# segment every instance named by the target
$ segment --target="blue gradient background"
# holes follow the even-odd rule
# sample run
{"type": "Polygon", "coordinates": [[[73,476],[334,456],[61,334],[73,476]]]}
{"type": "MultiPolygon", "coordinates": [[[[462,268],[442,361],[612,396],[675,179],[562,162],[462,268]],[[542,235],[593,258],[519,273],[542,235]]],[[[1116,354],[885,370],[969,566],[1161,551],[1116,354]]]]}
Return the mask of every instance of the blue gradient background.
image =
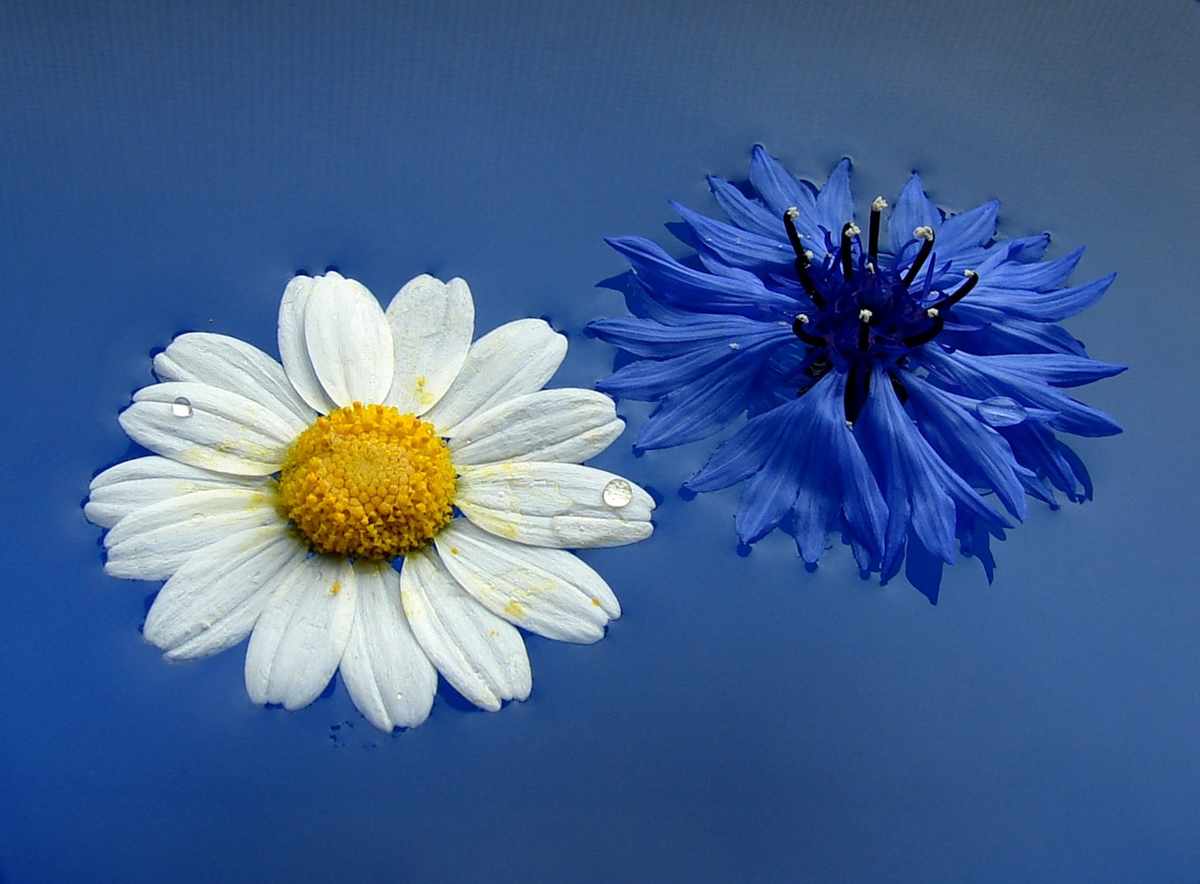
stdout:
{"type": "Polygon", "coordinates": [[[668,3],[378,4],[25,2],[0,5],[0,234],[5,573],[0,650],[0,882],[412,881],[1200,882],[1200,589],[1197,585],[1196,230],[1200,4],[1179,0],[1061,0],[1055,3],[668,3]],[[731,523],[738,489],[683,502],[676,489],[703,462],[709,443],[633,458],[629,445],[647,410],[623,403],[633,428],[596,462],[654,488],[664,497],[649,543],[584,555],[615,587],[626,609],[602,643],[584,648],[529,638],[534,696],[493,715],[470,711],[444,692],[422,728],[385,737],[362,721],[340,685],[299,714],[254,707],[244,695],[241,648],[193,665],[165,665],[137,632],[153,585],[105,578],[99,536],[79,510],[92,474],[130,453],[115,416],[150,378],[150,355],[184,330],[228,332],[274,353],[277,300],[292,273],[336,266],[386,298],[415,273],[466,277],[475,292],[479,329],[538,314],[569,335],[572,348],[554,384],[590,386],[612,367],[612,350],[580,333],[588,319],[625,312],[620,297],[594,284],[625,269],[602,236],[639,233],[671,246],[669,197],[716,214],[704,175],[744,180],[756,140],[798,172],[820,180],[843,153],[854,158],[856,197],[895,196],[915,167],[939,204],[958,211],[999,196],[1002,235],[1052,231],[1054,256],[1088,245],[1076,282],[1119,272],[1108,297],[1068,325],[1096,357],[1133,367],[1081,394],[1125,423],[1125,435],[1077,444],[1097,483],[1096,502],[1032,515],[1000,546],[995,584],[969,559],[948,570],[937,608],[900,579],[884,588],[860,580],[839,546],[809,575],[782,534],[737,557],[731,523]]]}

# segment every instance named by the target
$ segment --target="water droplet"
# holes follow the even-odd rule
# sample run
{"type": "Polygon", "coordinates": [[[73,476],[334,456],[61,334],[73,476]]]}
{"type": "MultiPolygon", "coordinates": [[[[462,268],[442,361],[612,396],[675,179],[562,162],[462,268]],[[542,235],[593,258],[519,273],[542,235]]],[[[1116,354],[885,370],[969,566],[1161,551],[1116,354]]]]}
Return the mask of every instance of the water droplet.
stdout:
{"type": "Polygon", "coordinates": [[[620,508],[629,504],[633,498],[633,490],[631,484],[625,479],[617,478],[608,482],[603,489],[602,494],[603,500],[609,507],[620,508]]]}
{"type": "Polygon", "coordinates": [[[397,700],[403,700],[403,697],[404,698],[402,693],[396,693],[395,698],[397,700]]]}
{"type": "Polygon", "coordinates": [[[995,427],[1013,426],[1024,422],[1028,416],[1024,407],[1014,400],[1008,397],[993,397],[982,401],[977,405],[975,410],[980,419],[989,425],[995,427]]]}
{"type": "Polygon", "coordinates": [[[192,416],[193,412],[193,408],[189,399],[181,396],[175,399],[172,405],[172,413],[175,417],[182,418],[187,418],[192,416]]]}

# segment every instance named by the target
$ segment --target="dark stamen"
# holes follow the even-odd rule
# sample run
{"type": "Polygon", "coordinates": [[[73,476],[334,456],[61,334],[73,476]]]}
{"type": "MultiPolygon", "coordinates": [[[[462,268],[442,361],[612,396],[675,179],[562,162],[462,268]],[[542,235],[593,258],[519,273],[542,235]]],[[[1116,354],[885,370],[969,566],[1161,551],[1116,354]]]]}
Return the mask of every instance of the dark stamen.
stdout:
{"type": "Polygon", "coordinates": [[[856,363],[851,368],[844,392],[844,413],[848,427],[852,429],[869,395],[871,375],[871,368],[869,363],[856,363]]]}
{"type": "Polygon", "coordinates": [[[864,351],[868,350],[869,346],[869,337],[871,321],[873,317],[872,311],[864,308],[859,311],[859,316],[860,322],[858,334],[858,349],[864,351]]]}
{"type": "Polygon", "coordinates": [[[882,210],[888,206],[886,200],[881,196],[872,201],[869,226],[869,248],[868,253],[870,265],[877,265],[880,228],[882,210]]]}
{"type": "Polygon", "coordinates": [[[952,306],[962,300],[975,286],[979,280],[978,274],[972,270],[965,270],[964,274],[966,278],[965,282],[954,292],[934,305],[939,310],[943,310],[952,306]]]}
{"type": "Polygon", "coordinates": [[[789,241],[797,257],[804,260],[807,265],[807,260],[803,246],[801,241],[801,237],[795,225],[795,220],[799,215],[799,209],[793,206],[785,210],[783,217],[785,227],[789,241]]]}
{"type": "Polygon", "coordinates": [[[930,319],[932,319],[932,325],[924,331],[914,335],[904,338],[902,342],[905,346],[912,348],[927,343],[932,340],[943,330],[944,324],[944,320],[936,308],[930,308],[926,312],[930,319]]]}
{"type": "Polygon", "coordinates": [[[827,341],[808,332],[805,327],[811,321],[807,315],[802,313],[797,316],[792,325],[793,334],[803,342],[811,346],[825,346],[827,341]]]}
{"type": "Polygon", "coordinates": [[[917,255],[902,281],[905,286],[910,285],[914,280],[932,251],[935,235],[930,227],[918,227],[914,232],[913,236],[923,240],[917,255]]]}
{"type": "Polygon", "coordinates": [[[800,235],[795,225],[795,220],[799,215],[799,210],[795,207],[790,207],[784,212],[783,219],[789,241],[796,255],[795,268],[799,280],[808,296],[818,308],[824,308],[825,300],[818,291],[808,271],[810,260],[809,256],[802,243],[800,235]]]}
{"type": "Polygon", "coordinates": [[[853,272],[852,249],[852,238],[862,232],[853,222],[848,222],[842,227],[841,238],[841,257],[843,274],[846,281],[851,281],[853,272]]]}
{"type": "Polygon", "coordinates": [[[894,372],[888,370],[888,376],[894,391],[899,401],[902,405],[908,400],[908,393],[903,384],[894,372]]]}

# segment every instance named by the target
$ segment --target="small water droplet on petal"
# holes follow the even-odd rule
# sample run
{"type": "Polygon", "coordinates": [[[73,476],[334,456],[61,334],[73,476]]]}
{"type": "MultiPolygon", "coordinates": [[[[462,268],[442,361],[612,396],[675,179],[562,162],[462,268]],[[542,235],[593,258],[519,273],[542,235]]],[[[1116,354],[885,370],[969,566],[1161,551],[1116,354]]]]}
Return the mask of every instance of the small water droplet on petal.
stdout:
{"type": "Polygon", "coordinates": [[[975,410],[979,418],[991,426],[996,427],[1012,426],[1024,422],[1028,416],[1024,406],[1009,397],[992,397],[978,403],[975,410]]]}
{"type": "Polygon", "coordinates": [[[192,416],[193,412],[193,408],[189,399],[181,396],[175,399],[172,405],[172,413],[175,417],[182,418],[187,418],[192,416]]]}
{"type": "Polygon", "coordinates": [[[633,490],[631,484],[625,479],[618,478],[610,481],[604,486],[602,493],[603,500],[609,507],[618,508],[626,506],[633,500],[633,490]]]}

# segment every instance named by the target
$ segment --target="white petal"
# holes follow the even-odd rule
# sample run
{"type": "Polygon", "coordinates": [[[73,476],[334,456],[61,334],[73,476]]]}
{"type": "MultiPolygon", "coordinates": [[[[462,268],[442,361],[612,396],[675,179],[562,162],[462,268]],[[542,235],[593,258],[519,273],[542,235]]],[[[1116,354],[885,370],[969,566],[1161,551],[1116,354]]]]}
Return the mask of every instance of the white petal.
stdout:
{"type": "Polygon", "coordinates": [[[187,333],[178,337],[154,359],[154,370],[162,381],[195,381],[236,393],[267,406],[276,413],[293,415],[305,426],[315,420],[316,414],[304,401],[290,383],[282,366],[264,352],[236,338],[212,333],[187,333]]]}
{"type": "Polygon", "coordinates": [[[143,631],[146,639],[165,651],[170,659],[187,659],[208,656],[232,646],[248,635],[267,599],[292,565],[303,560],[305,551],[282,524],[239,533],[199,552],[185,563],[162,588],[149,611],[143,631]]]}
{"type": "Polygon", "coordinates": [[[653,529],[649,519],[655,503],[644,490],[619,476],[594,468],[572,464],[536,463],[514,463],[462,468],[456,491],[456,504],[471,522],[498,536],[537,546],[567,548],[618,546],[635,542],[649,537],[653,529]],[[633,496],[625,506],[612,506],[604,501],[604,491],[611,483],[618,483],[633,496]]]}
{"type": "Polygon", "coordinates": [[[407,283],[393,299],[386,312],[394,343],[395,356],[393,384],[384,403],[394,406],[402,413],[421,415],[443,396],[459,373],[470,346],[474,328],[474,306],[469,286],[461,279],[456,278],[444,283],[428,275],[421,275],[407,283]]]}
{"type": "Polygon", "coordinates": [[[458,424],[449,445],[455,465],[495,463],[502,461],[542,461],[580,463],[606,449],[622,432],[625,423],[617,417],[613,401],[603,393],[579,388],[563,388],[529,393],[477,413],[458,424]]]}
{"type": "Polygon", "coordinates": [[[200,490],[225,487],[263,487],[266,480],[259,477],[242,477],[216,473],[159,456],[146,456],[119,463],[98,475],[91,481],[89,499],[84,508],[85,516],[94,524],[107,528],[112,527],[121,519],[140,508],[174,497],[200,490]]]}
{"type": "Polygon", "coordinates": [[[366,404],[382,402],[392,384],[394,357],[392,335],[380,304],[365,286],[355,280],[345,279],[334,272],[317,279],[307,302],[304,315],[304,336],[310,361],[322,387],[335,404],[345,407],[356,401],[366,404]]]}
{"type": "Polygon", "coordinates": [[[496,712],[507,699],[525,700],[528,696],[532,685],[531,670],[523,640],[515,628],[484,608],[451,578],[435,553],[422,551],[406,555],[401,574],[401,597],[405,613],[417,639],[446,681],[471,702],[484,709],[496,712]]]}
{"type": "Polygon", "coordinates": [[[320,695],[337,669],[346,647],[355,614],[356,580],[353,566],[344,558],[313,556],[289,574],[291,579],[279,583],[254,627],[245,658],[245,679],[248,694],[253,702],[282,704],[288,711],[303,708],[320,695]]]}
{"type": "Polygon", "coordinates": [[[490,535],[460,518],[441,531],[435,540],[438,552],[451,575],[470,594],[492,612],[517,625],[548,638],[583,643],[594,642],[603,637],[606,623],[620,615],[619,604],[604,580],[576,556],[566,551],[525,546],[490,535]]]}
{"type": "Polygon", "coordinates": [[[567,348],[566,338],[555,332],[541,319],[523,319],[500,326],[482,337],[472,345],[457,377],[446,394],[424,415],[424,419],[434,424],[443,435],[453,435],[452,430],[467,417],[520,395],[540,390],[555,372],[565,356],[567,348]]]}
{"type": "Polygon", "coordinates": [[[359,711],[376,727],[389,732],[395,727],[416,727],[427,718],[433,703],[437,685],[437,671],[420,647],[408,623],[400,602],[400,576],[390,565],[357,563],[355,569],[358,585],[356,612],[350,634],[340,665],[340,671],[349,694],[359,711]]]}
{"type": "Polygon", "coordinates": [[[199,551],[230,536],[253,528],[283,523],[275,508],[277,495],[260,490],[239,488],[216,488],[196,491],[143,508],[121,520],[103,539],[108,552],[104,570],[113,577],[149,580],[166,579],[199,551]]]}
{"type": "Polygon", "coordinates": [[[154,452],[205,469],[247,476],[265,476],[278,470],[291,443],[306,427],[294,417],[278,415],[265,406],[232,392],[193,382],[168,382],[145,387],[134,394],[134,403],[118,417],[121,425],[133,440],[154,452]]]}
{"type": "Polygon", "coordinates": [[[328,414],[338,406],[327,395],[314,370],[305,341],[305,312],[316,281],[308,276],[296,276],[288,284],[280,305],[278,321],[278,344],[282,362],[289,381],[307,404],[321,414],[328,414]]]}

